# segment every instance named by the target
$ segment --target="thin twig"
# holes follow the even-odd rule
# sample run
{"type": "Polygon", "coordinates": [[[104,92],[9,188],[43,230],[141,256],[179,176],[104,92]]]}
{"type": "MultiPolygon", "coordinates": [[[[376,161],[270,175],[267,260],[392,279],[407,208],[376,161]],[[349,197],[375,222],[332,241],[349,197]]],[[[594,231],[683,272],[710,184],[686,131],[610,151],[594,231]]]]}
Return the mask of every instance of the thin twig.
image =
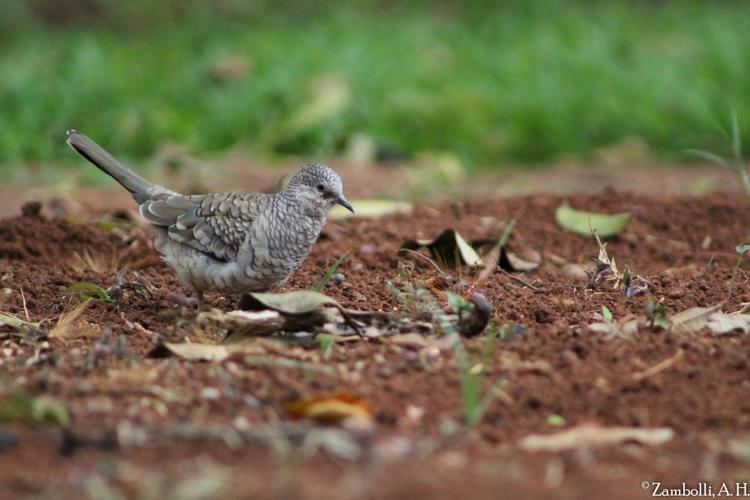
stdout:
{"type": "Polygon", "coordinates": [[[678,362],[684,357],[684,351],[680,348],[674,355],[660,362],[645,370],[633,374],[633,380],[640,381],[652,376],[660,373],[670,368],[678,362]]]}
{"type": "Polygon", "coordinates": [[[529,288],[534,291],[539,291],[539,288],[520,277],[512,274],[498,266],[498,270],[505,275],[512,279],[529,288]]]}
{"type": "Polygon", "coordinates": [[[428,257],[414,250],[406,248],[401,248],[400,251],[403,252],[407,252],[416,256],[426,261],[431,264],[439,275],[443,276],[446,274],[442,270],[438,265],[438,264],[428,257]]]}
{"type": "Polygon", "coordinates": [[[30,316],[27,307],[27,305],[24,293],[22,288],[18,288],[21,296],[22,301],[22,305],[26,318],[27,321],[30,321],[30,316]]]}
{"type": "Polygon", "coordinates": [[[483,260],[485,263],[485,267],[479,274],[472,287],[472,290],[482,285],[488,280],[498,267],[502,257],[502,252],[508,241],[517,221],[514,218],[510,223],[506,225],[498,241],[487,254],[483,256],[483,260]]]}

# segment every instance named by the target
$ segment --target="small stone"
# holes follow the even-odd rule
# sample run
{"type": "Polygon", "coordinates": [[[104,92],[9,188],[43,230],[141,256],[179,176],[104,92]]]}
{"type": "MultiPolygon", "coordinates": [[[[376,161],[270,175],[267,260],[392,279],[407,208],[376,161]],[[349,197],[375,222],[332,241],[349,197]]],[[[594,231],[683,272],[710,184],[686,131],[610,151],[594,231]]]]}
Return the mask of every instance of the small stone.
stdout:
{"type": "Polygon", "coordinates": [[[580,362],[580,357],[573,351],[569,349],[565,349],[561,354],[561,360],[564,364],[569,365],[574,365],[580,362]]]}
{"type": "Polygon", "coordinates": [[[332,282],[337,286],[342,284],[345,280],[346,279],[344,274],[342,273],[335,273],[332,278],[332,282]]]}
{"type": "Polygon", "coordinates": [[[685,291],[683,289],[679,288],[672,288],[667,292],[667,296],[671,299],[678,299],[684,296],[685,291]]]}
{"type": "Polygon", "coordinates": [[[578,281],[581,280],[587,280],[588,276],[584,267],[578,264],[571,263],[567,263],[561,267],[561,273],[566,277],[572,280],[578,281]]]}
{"type": "Polygon", "coordinates": [[[250,408],[254,408],[252,409],[259,408],[261,405],[261,401],[252,395],[250,394],[244,394],[242,398],[243,403],[250,408]]]}
{"type": "Polygon", "coordinates": [[[546,308],[541,307],[534,311],[534,316],[535,320],[539,323],[552,323],[556,316],[553,312],[546,308]]]}
{"type": "Polygon", "coordinates": [[[201,398],[208,400],[218,400],[221,395],[219,389],[212,387],[207,387],[201,390],[201,398]]]}
{"type": "Polygon", "coordinates": [[[233,424],[236,429],[240,431],[246,431],[251,430],[252,426],[248,420],[243,416],[238,416],[233,420],[233,424]]]}
{"type": "Polygon", "coordinates": [[[37,201],[30,201],[22,205],[21,210],[22,215],[26,217],[39,217],[41,213],[42,206],[41,202],[37,201]]]}

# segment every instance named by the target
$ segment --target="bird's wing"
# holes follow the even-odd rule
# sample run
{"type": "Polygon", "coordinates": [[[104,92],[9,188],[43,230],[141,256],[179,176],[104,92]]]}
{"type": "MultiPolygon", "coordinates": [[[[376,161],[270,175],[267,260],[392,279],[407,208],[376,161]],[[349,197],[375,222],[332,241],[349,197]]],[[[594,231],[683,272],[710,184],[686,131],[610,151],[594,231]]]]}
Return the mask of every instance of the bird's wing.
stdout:
{"type": "Polygon", "coordinates": [[[140,205],[140,214],[154,225],[167,228],[167,234],[171,239],[190,246],[208,254],[220,260],[231,261],[235,259],[240,247],[258,214],[268,202],[270,195],[251,193],[223,193],[190,196],[165,193],[154,197],[140,205]]]}

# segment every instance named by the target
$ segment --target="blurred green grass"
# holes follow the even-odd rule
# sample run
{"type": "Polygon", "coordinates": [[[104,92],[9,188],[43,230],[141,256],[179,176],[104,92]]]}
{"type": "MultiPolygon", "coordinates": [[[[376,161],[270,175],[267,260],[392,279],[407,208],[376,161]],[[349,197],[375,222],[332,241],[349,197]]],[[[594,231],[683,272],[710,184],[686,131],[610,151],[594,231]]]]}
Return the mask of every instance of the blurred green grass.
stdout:
{"type": "Polygon", "coordinates": [[[422,151],[450,151],[468,165],[547,162],[571,157],[585,160],[598,151],[634,138],[644,141],[656,157],[679,160],[682,148],[727,149],[721,129],[733,108],[743,122],[750,114],[750,74],[748,70],[750,2],[513,1],[475,3],[461,7],[447,3],[355,2],[356,6],[328,3],[222,2],[164,2],[180,12],[139,0],[119,4],[110,0],[86,0],[82,4],[99,6],[98,14],[53,21],[17,2],[0,22],[0,165],[74,161],[63,143],[66,128],[81,129],[115,152],[133,160],[150,156],[161,142],[184,144],[201,153],[220,152],[239,145],[257,154],[299,154],[318,157],[340,154],[355,134],[370,136],[384,154],[409,156],[422,151]]]}

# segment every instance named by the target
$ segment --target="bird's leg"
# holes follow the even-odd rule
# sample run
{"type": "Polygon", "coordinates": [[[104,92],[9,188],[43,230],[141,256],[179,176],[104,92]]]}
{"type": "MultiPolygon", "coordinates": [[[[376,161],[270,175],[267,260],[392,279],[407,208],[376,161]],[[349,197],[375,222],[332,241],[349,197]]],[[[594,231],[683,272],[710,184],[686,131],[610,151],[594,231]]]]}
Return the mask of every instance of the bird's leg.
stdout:
{"type": "Polygon", "coordinates": [[[203,310],[205,307],[205,302],[202,291],[195,289],[194,292],[194,296],[192,299],[194,300],[196,307],[199,311],[203,310]]]}

